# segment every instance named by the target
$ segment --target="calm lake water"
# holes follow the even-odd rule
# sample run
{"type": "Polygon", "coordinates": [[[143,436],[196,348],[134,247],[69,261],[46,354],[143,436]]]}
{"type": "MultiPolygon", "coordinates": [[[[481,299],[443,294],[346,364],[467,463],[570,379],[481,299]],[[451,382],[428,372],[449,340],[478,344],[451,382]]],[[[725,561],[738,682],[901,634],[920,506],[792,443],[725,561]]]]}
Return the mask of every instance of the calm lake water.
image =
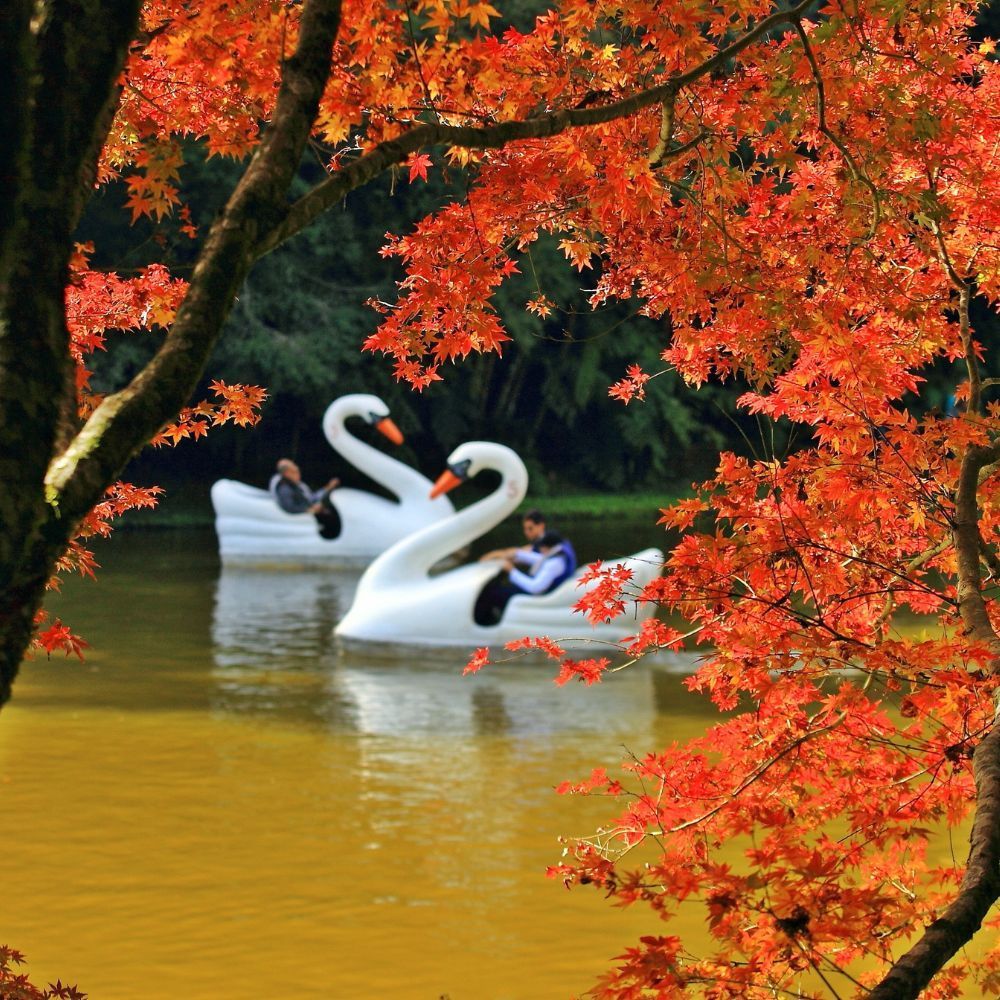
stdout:
{"type": "MultiPolygon", "coordinates": [[[[71,581],[50,606],[92,644],[86,660],[36,660],[23,667],[12,704],[0,714],[0,801],[6,834],[0,861],[4,903],[0,939],[26,952],[33,980],[74,980],[96,1000],[248,1000],[252,998],[403,998],[407,1000],[546,1000],[578,994],[639,934],[662,932],[646,912],[611,908],[600,895],[545,879],[544,867],[560,860],[559,835],[586,835],[613,814],[613,802],[555,796],[554,785],[703,730],[713,713],[681,688],[680,664],[638,667],[593,688],[555,688],[550,665],[520,662],[462,678],[462,658],[375,660],[338,654],[331,629],[345,609],[357,576],[316,572],[220,571],[212,533],[164,531],[121,534],[96,548],[103,567],[96,582],[71,581]]],[[[632,549],[661,540],[650,523],[620,527],[615,541],[632,549]]],[[[609,540],[580,525],[573,529],[585,559],[609,540]]]]}

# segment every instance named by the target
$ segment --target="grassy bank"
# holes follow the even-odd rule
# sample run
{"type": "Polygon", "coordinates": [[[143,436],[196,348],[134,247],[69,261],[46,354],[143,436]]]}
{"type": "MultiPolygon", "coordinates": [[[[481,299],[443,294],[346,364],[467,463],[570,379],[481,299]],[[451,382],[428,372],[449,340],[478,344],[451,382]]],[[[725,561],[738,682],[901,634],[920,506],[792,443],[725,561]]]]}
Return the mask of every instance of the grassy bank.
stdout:
{"type": "MultiPolygon", "coordinates": [[[[666,506],[679,495],[679,491],[666,489],[662,493],[648,492],[632,494],[571,492],[528,498],[518,508],[522,512],[536,506],[552,518],[570,518],[577,519],[619,517],[656,517],[659,509],[666,506]]],[[[199,484],[173,487],[166,491],[155,509],[131,512],[120,522],[119,527],[127,529],[206,528],[213,524],[213,515],[208,486],[199,484]]]]}
{"type": "Polygon", "coordinates": [[[583,493],[551,494],[541,498],[528,497],[520,507],[521,511],[536,507],[552,517],[595,518],[640,515],[657,515],[658,511],[673,502],[679,495],[676,490],[665,490],[660,493],[619,494],[615,493],[583,493]]]}

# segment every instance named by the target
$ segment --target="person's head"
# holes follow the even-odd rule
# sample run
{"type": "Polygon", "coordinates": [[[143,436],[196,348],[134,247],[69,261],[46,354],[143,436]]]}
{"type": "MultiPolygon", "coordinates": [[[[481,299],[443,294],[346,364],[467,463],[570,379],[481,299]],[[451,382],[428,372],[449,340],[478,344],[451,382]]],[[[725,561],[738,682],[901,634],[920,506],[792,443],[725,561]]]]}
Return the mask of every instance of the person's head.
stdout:
{"type": "Polygon", "coordinates": [[[545,518],[541,511],[537,509],[531,509],[524,514],[522,520],[522,526],[524,535],[528,542],[534,543],[542,538],[546,532],[546,527],[545,518]]]}
{"type": "Polygon", "coordinates": [[[278,460],[276,467],[279,474],[284,478],[294,482],[299,482],[301,479],[301,473],[299,468],[293,460],[286,458],[282,458],[278,460]]]}
{"type": "Polygon", "coordinates": [[[541,553],[546,554],[556,548],[562,543],[563,539],[558,533],[551,531],[546,531],[536,543],[538,548],[541,553]]]}

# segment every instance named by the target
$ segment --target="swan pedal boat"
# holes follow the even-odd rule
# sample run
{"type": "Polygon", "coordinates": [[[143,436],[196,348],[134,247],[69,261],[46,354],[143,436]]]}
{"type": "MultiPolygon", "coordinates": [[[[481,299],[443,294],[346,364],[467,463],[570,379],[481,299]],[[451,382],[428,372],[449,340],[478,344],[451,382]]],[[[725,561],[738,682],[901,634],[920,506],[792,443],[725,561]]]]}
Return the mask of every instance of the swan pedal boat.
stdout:
{"type": "MultiPolygon", "coordinates": [[[[510,599],[498,625],[479,625],[474,619],[474,607],[483,588],[501,570],[501,560],[478,562],[432,574],[432,569],[453,552],[480,537],[514,511],[526,495],[528,476],[523,461],[509,448],[492,442],[467,442],[449,456],[449,468],[435,484],[434,493],[445,491],[487,468],[501,473],[501,483],[491,494],[445,520],[426,527],[399,542],[378,557],[361,576],[351,608],[334,630],[343,650],[361,649],[390,655],[411,649],[495,646],[525,637],[547,636],[577,655],[600,656],[639,630],[642,620],[651,617],[652,605],[626,600],[626,612],[614,620],[593,625],[573,607],[593,584],[580,584],[583,568],[551,592],[542,596],[516,595],[510,599]]],[[[605,566],[624,565],[633,572],[630,587],[637,592],[661,573],[664,556],[658,548],[648,548],[629,556],[605,561],[605,566]]]]}
{"type": "Polygon", "coordinates": [[[230,565],[282,566],[319,564],[324,566],[363,567],[396,542],[417,530],[453,515],[454,508],[447,496],[429,497],[433,484],[416,470],[369,445],[347,430],[345,423],[351,417],[361,417],[397,445],[403,440],[382,400],[371,394],[350,394],[333,401],[321,421],[327,441],[340,456],[397,497],[396,502],[357,488],[336,488],[330,499],[341,520],[341,531],[335,538],[322,538],[315,518],[309,512],[292,514],[281,509],[270,491],[225,478],[212,484],[211,495],[222,563],[230,565]]]}

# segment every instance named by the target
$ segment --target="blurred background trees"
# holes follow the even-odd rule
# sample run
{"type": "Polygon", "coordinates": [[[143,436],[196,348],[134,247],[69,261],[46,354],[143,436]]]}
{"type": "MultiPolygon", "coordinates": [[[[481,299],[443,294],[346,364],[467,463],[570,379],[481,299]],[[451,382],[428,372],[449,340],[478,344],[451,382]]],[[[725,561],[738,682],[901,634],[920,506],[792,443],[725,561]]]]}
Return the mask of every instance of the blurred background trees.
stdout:
{"type": "MultiPolygon", "coordinates": [[[[662,374],[644,405],[627,407],[608,397],[608,388],[636,361],[652,372],[663,367],[657,355],[668,338],[660,322],[640,316],[638,302],[590,309],[577,278],[554,241],[536,243],[522,260],[522,273],[502,290],[497,302],[512,340],[501,359],[491,354],[471,357],[421,394],[395,382],[388,362],[359,350],[379,319],[367,300],[392,297],[400,266],[378,255],[387,232],[402,233],[434,208],[464,193],[464,177],[432,171],[426,184],[409,185],[404,175],[373,185],[259,262],[244,286],[208,371],[212,378],[266,386],[269,396],[260,425],[252,429],[221,428],[207,440],[141,454],[129,472],[134,480],[206,485],[220,477],[265,482],[278,455],[293,454],[318,475],[336,462],[319,428],[322,413],[332,399],[346,392],[371,391],[385,398],[407,438],[407,459],[433,472],[460,441],[476,438],[498,440],[518,450],[529,466],[533,495],[568,489],[638,490],[646,487],[683,486],[711,472],[713,454],[726,444],[744,451],[758,432],[744,415],[737,424],[734,401],[741,387],[707,386],[695,394],[672,372],[662,374]],[[526,310],[525,304],[541,294],[554,306],[545,319],[526,310]]],[[[94,198],[79,235],[97,246],[93,266],[127,272],[168,251],[180,276],[241,167],[237,162],[188,150],[181,181],[199,237],[184,235],[182,219],[127,224],[124,189],[107,188],[94,198]]],[[[136,373],[156,347],[156,337],[109,339],[109,351],[96,359],[94,385],[100,392],[136,373]]],[[[302,163],[301,188],[315,183],[322,169],[318,156],[302,163]]]]}

